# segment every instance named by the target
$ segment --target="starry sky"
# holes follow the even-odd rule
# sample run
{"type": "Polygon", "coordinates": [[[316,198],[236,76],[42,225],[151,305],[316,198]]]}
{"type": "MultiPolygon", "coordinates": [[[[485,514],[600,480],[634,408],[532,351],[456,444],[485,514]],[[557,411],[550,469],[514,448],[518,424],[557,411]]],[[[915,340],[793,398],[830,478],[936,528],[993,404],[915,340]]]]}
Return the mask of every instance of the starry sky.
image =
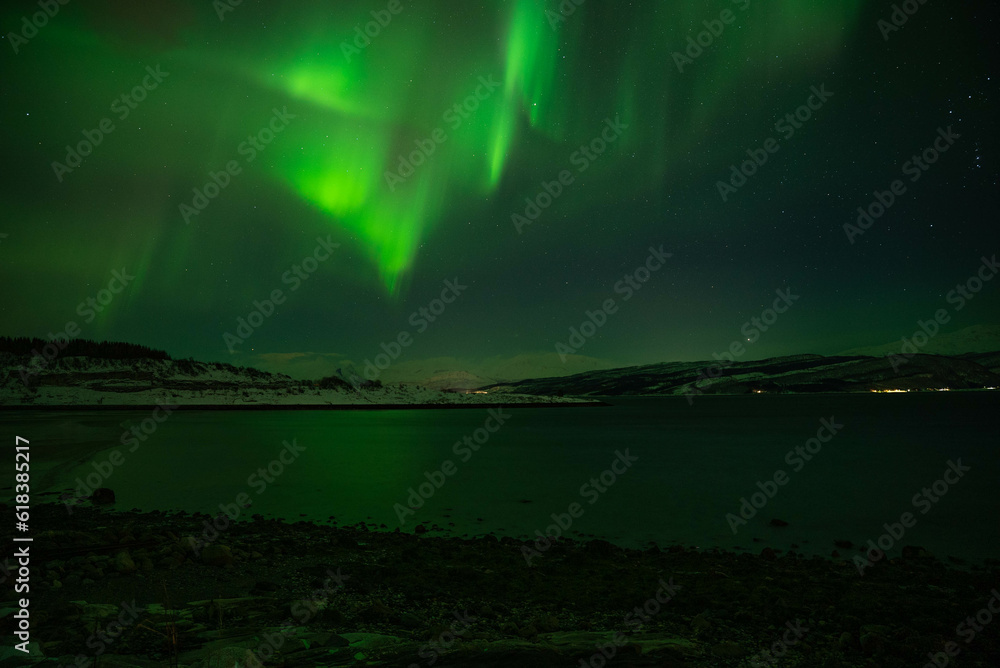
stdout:
{"type": "MultiPolygon", "coordinates": [[[[946,295],[1000,249],[997,227],[997,6],[988,2],[927,2],[900,26],[892,25],[893,3],[850,0],[564,2],[545,1],[385,0],[286,3],[166,0],[146,3],[70,2],[42,22],[36,2],[7,2],[2,11],[3,218],[0,227],[0,335],[46,336],[76,322],[83,338],[127,340],[186,356],[317,375],[347,360],[359,366],[406,333],[399,363],[446,358],[457,368],[519,360],[559,365],[556,346],[610,298],[617,308],[568,360],[565,369],[707,358],[743,340],[746,360],[806,352],[826,354],[900,339],[946,304],[946,295]],[[799,299],[751,344],[742,329],[786,288],[799,299]],[[906,190],[862,235],[844,229],[898,178],[906,190]],[[916,181],[904,170],[950,126],[956,137],[916,181]],[[671,256],[626,298],[616,287],[661,248],[671,256]],[[282,301],[239,343],[225,337],[277,290],[282,301]],[[767,153],[746,182],[726,189],[734,166],[767,153]],[[448,281],[464,286],[440,313],[448,281]],[[439,309],[431,323],[420,308],[439,309]]],[[[1000,284],[987,283],[943,330],[997,322],[1000,284]]]]}

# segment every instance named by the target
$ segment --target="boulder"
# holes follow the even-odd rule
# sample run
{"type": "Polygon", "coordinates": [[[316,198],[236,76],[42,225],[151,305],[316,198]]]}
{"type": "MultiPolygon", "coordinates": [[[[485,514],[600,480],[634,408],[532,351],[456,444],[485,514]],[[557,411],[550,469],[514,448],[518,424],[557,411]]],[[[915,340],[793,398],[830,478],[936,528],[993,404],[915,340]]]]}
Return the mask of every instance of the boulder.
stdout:
{"type": "Polygon", "coordinates": [[[223,567],[228,566],[234,563],[234,559],[231,550],[228,546],[216,544],[211,544],[202,549],[201,558],[203,562],[209,565],[223,567]]]}
{"type": "Polygon", "coordinates": [[[106,488],[97,488],[92,494],[90,498],[93,503],[101,505],[114,504],[116,500],[113,490],[106,488]]]}
{"type": "Polygon", "coordinates": [[[185,554],[195,553],[199,543],[198,539],[189,535],[181,538],[176,542],[176,547],[185,554]]]}
{"type": "Polygon", "coordinates": [[[135,572],[137,567],[127,550],[117,553],[114,559],[114,567],[117,572],[125,574],[135,572]]]}
{"type": "Polygon", "coordinates": [[[249,648],[235,645],[212,651],[203,661],[194,664],[200,668],[237,668],[241,666],[252,666],[260,663],[252,651],[249,648]]]}

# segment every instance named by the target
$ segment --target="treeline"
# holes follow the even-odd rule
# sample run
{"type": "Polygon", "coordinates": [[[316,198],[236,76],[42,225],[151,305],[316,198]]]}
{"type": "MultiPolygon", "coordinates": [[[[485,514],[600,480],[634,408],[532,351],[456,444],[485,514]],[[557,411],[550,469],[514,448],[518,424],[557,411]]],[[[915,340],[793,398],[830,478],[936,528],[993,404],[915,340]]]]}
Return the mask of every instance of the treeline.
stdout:
{"type": "Polygon", "coordinates": [[[0,352],[10,353],[20,355],[46,354],[43,350],[46,346],[58,348],[60,357],[83,356],[110,359],[146,359],[171,360],[170,356],[164,351],[136,344],[122,342],[96,341],[85,339],[74,339],[66,342],[65,337],[53,341],[37,338],[0,336],[0,352]]]}

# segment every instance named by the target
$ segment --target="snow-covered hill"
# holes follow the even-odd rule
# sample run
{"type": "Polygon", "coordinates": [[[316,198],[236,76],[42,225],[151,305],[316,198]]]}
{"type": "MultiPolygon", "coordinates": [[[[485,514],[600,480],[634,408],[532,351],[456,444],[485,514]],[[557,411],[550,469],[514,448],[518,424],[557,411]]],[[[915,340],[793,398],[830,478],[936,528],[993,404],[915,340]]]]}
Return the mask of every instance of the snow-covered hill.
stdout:
{"type": "Polygon", "coordinates": [[[726,363],[722,362],[666,363],[590,372],[559,378],[534,379],[488,387],[492,391],[506,391],[544,395],[563,394],[581,396],[737,394],[756,392],[851,392],[900,389],[906,390],[969,389],[1000,386],[1000,377],[987,366],[995,360],[989,355],[980,356],[985,365],[974,359],[915,354],[911,356],[884,357],[799,355],[747,362],[726,363]]]}
{"type": "Polygon", "coordinates": [[[359,388],[334,377],[319,382],[295,380],[287,376],[219,363],[205,363],[188,360],[150,359],[122,360],[87,357],[56,358],[43,367],[31,364],[27,357],[0,352],[0,405],[129,406],[151,406],[158,403],[213,406],[292,406],[418,404],[478,404],[505,405],[551,403],[573,403],[579,400],[501,392],[470,394],[446,392],[415,385],[370,384],[359,388]]]}
{"type": "MultiPolygon", "coordinates": [[[[953,332],[942,332],[928,339],[926,343],[920,348],[920,352],[929,354],[955,356],[971,353],[983,353],[1000,351],[1000,325],[976,325],[953,332]]],[[[880,345],[857,348],[844,351],[840,355],[858,355],[881,356],[900,352],[903,345],[902,339],[891,343],[880,345]]]]}

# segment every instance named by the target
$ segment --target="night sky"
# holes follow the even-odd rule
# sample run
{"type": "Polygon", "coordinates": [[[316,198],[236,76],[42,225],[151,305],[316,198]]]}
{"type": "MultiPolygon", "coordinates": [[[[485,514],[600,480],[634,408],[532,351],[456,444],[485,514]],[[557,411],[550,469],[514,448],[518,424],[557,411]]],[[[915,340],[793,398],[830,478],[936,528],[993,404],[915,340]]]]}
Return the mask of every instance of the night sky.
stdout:
{"type": "Polygon", "coordinates": [[[3,221],[0,225],[0,335],[45,336],[76,322],[83,338],[127,340],[186,356],[317,375],[349,359],[359,367],[402,333],[413,337],[398,362],[454,357],[453,366],[560,364],[555,347],[610,298],[616,309],[578,351],[566,368],[704,359],[743,340],[746,360],[805,352],[825,354],[898,340],[943,307],[953,316],[945,331],[998,322],[1000,281],[989,283],[958,312],[945,299],[997,252],[997,4],[930,0],[894,30],[892,2],[777,0],[697,2],[583,2],[566,16],[546,0],[239,3],[173,0],[151,3],[69,2],[36,31],[23,20],[41,11],[35,2],[6,3],[2,12],[3,221]],[[882,217],[850,240],[845,228],[898,178],[906,188],[882,217]],[[758,339],[748,343],[742,325],[772,305],[780,288],[799,297],[758,339]],[[282,302],[243,343],[227,344],[224,335],[278,289],[282,302]],[[670,255],[626,301],[622,282],[661,247],[670,255]],[[906,165],[951,127],[953,140],[926,172],[906,165]],[[735,166],[766,153],[767,161],[739,188],[719,189],[735,166]],[[463,288],[432,322],[418,314],[457,281],[463,288]],[[85,305],[110,284],[117,291],[100,312],[85,305]],[[89,136],[100,141],[87,156],[66,155],[89,136]],[[528,224],[528,199],[548,205],[528,224]]]}

